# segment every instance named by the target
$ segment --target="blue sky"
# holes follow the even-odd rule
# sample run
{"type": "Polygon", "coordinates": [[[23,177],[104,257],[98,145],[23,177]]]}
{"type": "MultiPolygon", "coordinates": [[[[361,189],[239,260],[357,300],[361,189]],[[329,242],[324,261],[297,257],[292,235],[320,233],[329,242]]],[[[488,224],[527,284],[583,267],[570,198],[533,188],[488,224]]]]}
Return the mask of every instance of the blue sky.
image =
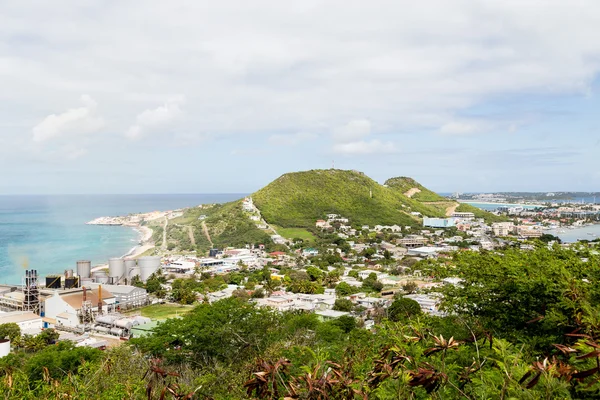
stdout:
{"type": "Polygon", "coordinates": [[[422,4],[400,1],[306,1],[296,4],[271,0],[206,2],[202,1],[55,1],[48,5],[25,0],[2,6],[0,29],[0,193],[184,193],[253,192],[285,172],[332,167],[361,170],[381,182],[392,176],[410,176],[436,191],[600,191],[599,79],[600,65],[600,4],[593,1],[519,1],[485,2],[437,0],[422,4]]]}

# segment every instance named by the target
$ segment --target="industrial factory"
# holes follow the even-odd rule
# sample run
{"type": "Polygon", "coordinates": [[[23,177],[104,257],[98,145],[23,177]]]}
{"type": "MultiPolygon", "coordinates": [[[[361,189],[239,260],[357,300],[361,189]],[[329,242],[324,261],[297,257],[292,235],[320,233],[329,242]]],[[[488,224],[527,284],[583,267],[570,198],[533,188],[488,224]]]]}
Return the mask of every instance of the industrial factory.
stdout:
{"type": "Polygon", "coordinates": [[[133,327],[150,322],[142,317],[125,317],[120,312],[149,304],[148,295],[145,289],[130,284],[135,277],[144,282],[161,267],[161,257],[141,257],[137,259],[110,258],[107,268],[98,268],[92,269],[90,260],[77,261],[75,270],[69,269],[62,275],[49,275],[45,277],[45,285],[40,285],[37,270],[26,270],[21,286],[0,285],[0,323],[16,322],[24,332],[35,333],[44,328],[52,328],[81,335],[90,333],[123,338],[131,337],[133,327]]]}

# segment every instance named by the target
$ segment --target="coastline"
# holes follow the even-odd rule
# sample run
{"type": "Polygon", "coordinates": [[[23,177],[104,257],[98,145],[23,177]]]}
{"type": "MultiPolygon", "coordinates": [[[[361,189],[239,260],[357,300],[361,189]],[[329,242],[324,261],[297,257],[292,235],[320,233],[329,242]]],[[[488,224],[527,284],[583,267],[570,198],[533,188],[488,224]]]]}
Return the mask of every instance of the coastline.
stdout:
{"type": "MultiPolygon", "coordinates": [[[[122,225],[122,226],[130,228],[139,233],[139,244],[135,246],[128,252],[120,257],[118,258],[136,258],[147,251],[156,247],[151,241],[152,237],[154,231],[150,228],[146,226],[136,225],[122,225]]],[[[101,265],[94,266],[91,270],[92,273],[101,270],[108,268],[108,264],[99,264],[101,265]]]]}
{"type": "Polygon", "coordinates": [[[461,203],[472,204],[490,205],[505,206],[512,206],[533,207],[546,207],[545,205],[537,204],[528,204],[516,203],[496,202],[482,201],[460,200],[456,200],[461,203]]]}

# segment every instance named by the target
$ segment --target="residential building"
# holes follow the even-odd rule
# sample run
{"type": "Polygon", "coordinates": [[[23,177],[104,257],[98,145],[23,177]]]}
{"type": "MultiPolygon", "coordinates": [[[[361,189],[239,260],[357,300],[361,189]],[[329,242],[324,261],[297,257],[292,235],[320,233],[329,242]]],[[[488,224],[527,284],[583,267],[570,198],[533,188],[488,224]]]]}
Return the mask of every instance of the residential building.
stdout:
{"type": "Polygon", "coordinates": [[[434,218],[424,217],[423,220],[423,227],[441,228],[454,227],[455,225],[455,219],[453,218],[434,218]]]}
{"type": "Polygon", "coordinates": [[[474,213],[470,212],[456,212],[452,213],[451,217],[458,218],[464,220],[471,220],[475,218],[475,217],[474,213]]]}
{"type": "Polygon", "coordinates": [[[513,222],[501,222],[497,223],[493,223],[492,226],[492,230],[494,235],[497,236],[507,236],[513,233],[515,226],[513,222]]]}

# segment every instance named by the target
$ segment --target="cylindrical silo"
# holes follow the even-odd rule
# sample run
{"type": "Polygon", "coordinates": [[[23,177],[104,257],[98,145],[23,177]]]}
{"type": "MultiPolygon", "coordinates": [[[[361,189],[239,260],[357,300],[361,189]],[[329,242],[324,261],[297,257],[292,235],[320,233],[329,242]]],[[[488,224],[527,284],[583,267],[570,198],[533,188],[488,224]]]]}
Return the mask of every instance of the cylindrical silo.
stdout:
{"type": "Polygon", "coordinates": [[[0,358],[6,356],[10,353],[10,340],[5,338],[0,338],[0,358]]]}
{"type": "Polygon", "coordinates": [[[77,266],[76,271],[77,269],[77,274],[80,278],[81,279],[85,278],[89,278],[91,273],[91,261],[87,260],[79,260],[81,261],[77,261],[77,266]]]}
{"type": "Polygon", "coordinates": [[[116,284],[118,280],[122,279],[125,274],[125,261],[121,258],[110,258],[109,261],[109,272],[108,276],[112,278],[117,278],[115,279],[114,280],[116,284]]]}
{"type": "Polygon", "coordinates": [[[138,265],[140,269],[140,279],[145,283],[149,277],[160,268],[161,262],[161,256],[147,256],[145,257],[140,257],[138,260],[138,265]]]}
{"type": "Polygon", "coordinates": [[[96,283],[103,284],[107,284],[109,280],[108,275],[105,271],[101,270],[97,271],[95,271],[92,275],[92,277],[96,283]]]}
{"type": "Polygon", "coordinates": [[[92,278],[82,278],[80,281],[80,285],[83,286],[89,287],[94,281],[92,278]]]}
{"type": "Polygon", "coordinates": [[[129,277],[129,279],[134,278],[132,277],[139,276],[140,274],[140,268],[141,267],[137,266],[128,271],[129,277]]]}

